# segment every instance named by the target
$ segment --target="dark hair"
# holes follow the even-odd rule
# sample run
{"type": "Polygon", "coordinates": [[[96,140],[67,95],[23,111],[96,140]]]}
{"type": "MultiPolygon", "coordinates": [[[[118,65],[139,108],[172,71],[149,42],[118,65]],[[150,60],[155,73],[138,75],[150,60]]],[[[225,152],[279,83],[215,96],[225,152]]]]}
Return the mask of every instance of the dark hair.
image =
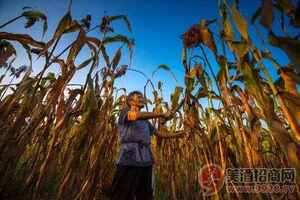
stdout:
{"type": "Polygon", "coordinates": [[[134,95],[142,95],[143,97],[143,93],[137,90],[130,92],[127,97],[127,104],[129,107],[129,102],[132,98],[134,95]]]}

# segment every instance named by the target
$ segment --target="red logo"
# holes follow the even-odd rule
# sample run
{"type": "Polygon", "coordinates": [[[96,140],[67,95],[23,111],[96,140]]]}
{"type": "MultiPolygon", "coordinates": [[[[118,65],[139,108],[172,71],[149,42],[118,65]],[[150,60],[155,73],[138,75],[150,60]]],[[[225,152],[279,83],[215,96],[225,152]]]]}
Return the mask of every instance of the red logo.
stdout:
{"type": "Polygon", "coordinates": [[[199,170],[198,175],[198,180],[202,190],[203,190],[204,195],[208,196],[217,193],[222,187],[224,183],[224,173],[220,166],[213,164],[208,164],[206,165],[205,165],[199,170]]]}

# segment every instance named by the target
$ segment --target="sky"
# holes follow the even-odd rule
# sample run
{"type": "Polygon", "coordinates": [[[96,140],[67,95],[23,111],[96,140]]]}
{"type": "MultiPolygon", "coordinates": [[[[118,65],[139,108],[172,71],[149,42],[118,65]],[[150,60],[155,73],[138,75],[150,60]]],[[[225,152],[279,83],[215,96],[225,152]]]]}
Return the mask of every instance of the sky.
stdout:
{"type": "MultiPolygon", "coordinates": [[[[117,15],[124,14],[129,18],[132,28],[132,33],[128,32],[123,24],[119,23],[114,24],[116,27],[115,31],[126,35],[135,40],[132,64],[132,68],[143,71],[150,77],[152,72],[160,64],[165,64],[169,66],[178,80],[177,84],[170,74],[164,71],[159,71],[153,81],[161,80],[163,84],[164,94],[165,98],[169,98],[170,93],[173,91],[176,85],[184,86],[184,71],[181,62],[181,58],[182,42],[180,37],[191,25],[196,24],[202,19],[214,19],[219,15],[217,9],[217,0],[208,1],[206,0],[118,0],[73,0],[72,11],[72,17],[79,20],[89,13],[92,17],[92,27],[100,23],[101,19],[104,15],[117,15]]],[[[44,38],[44,42],[50,37],[56,26],[60,18],[67,12],[68,1],[60,0],[0,0],[0,24],[5,22],[21,13],[24,6],[30,6],[45,13],[48,17],[48,31],[44,38]]],[[[128,91],[137,90],[143,90],[146,79],[137,73],[128,71],[128,73],[117,81],[117,87],[125,87],[128,91]]],[[[32,34],[34,38],[41,39],[42,24],[38,23],[30,29],[24,29],[25,20],[21,20],[4,28],[0,31],[25,33],[32,34]]],[[[244,16],[249,19],[260,4],[261,0],[241,0],[239,9],[244,16]]],[[[72,83],[82,83],[85,79],[87,68],[76,73],[75,77],[72,79],[72,83]]],[[[288,61],[287,56],[279,50],[275,48],[271,48],[279,59],[279,63],[286,64],[288,61]]],[[[17,61],[20,65],[25,62],[26,56],[24,52],[21,52],[17,61]]],[[[34,61],[34,72],[37,73],[42,65],[39,61],[34,61]]],[[[62,49],[70,41],[72,36],[67,36],[60,45],[62,49]]],[[[79,55],[79,61],[86,59],[89,54],[84,52],[79,55]]],[[[123,64],[128,64],[128,55],[126,51],[122,60],[123,64]]],[[[214,72],[217,73],[218,67],[211,58],[214,72]]],[[[270,67],[271,75],[276,79],[276,73],[272,67],[270,67]]],[[[99,31],[92,31],[91,36],[100,36],[99,31]]],[[[255,37],[252,37],[253,41],[259,43],[255,37]]],[[[58,68],[53,67],[52,71],[58,71],[58,68]]],[[[279,23],[275,21],[275,26],[279,23]]],[[[262,31],[263,34],[267,32],[262,31]]]]}

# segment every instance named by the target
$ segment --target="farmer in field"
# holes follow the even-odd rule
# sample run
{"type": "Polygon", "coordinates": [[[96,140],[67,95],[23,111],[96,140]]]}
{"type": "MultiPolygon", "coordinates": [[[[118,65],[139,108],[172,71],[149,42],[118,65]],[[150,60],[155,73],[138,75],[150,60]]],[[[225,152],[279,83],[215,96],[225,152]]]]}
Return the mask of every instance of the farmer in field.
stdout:
{"type": "MultiPolygon", "coordinates": [[[[146,102],[141,92],[137,91],[133,91],[128,95],[127,102],[128,107],[121,112],[119,116],[118,125],[120,133],[121,143],[119,159],[117,161],[117,169],[113,180],[111,192],[111,200],[148,200],[153,199],[152,180],[152,172],[153,158],[150,146],[150,138],[153,134],[160,135],[153,125],[147,119],[160,118],[166,120],[170,119],[171,115],[170,113],[141,112],[141,110],[144,106],[146,102]]],[[[179,133],[168,137],[174,136],[176,137],[180,135],[179,133]]],[[[167,137],[169,136],[164,135],[161,137],[167,137]]]]}

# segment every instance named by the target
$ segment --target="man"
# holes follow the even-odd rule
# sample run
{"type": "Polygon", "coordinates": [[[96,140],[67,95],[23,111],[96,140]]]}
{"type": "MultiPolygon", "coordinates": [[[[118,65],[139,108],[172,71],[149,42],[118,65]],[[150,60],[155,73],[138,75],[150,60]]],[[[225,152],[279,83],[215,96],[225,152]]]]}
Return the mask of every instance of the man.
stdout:
{"type": "Polygon", "coordinates": [[[150,147],[151,137],[154,134],[161,137],[168,138],[181,136],[182,133],[167,136],[158,132],[147,119],[160,118],[163,120],[167,120],[171,118],[171,113],[140,112],[146,102],[141,92],[137,91],[133,91],[128,95],[127,102],[128,107],[123,110],[120,114],[118,122],[118,126],[120,133],[121,143],[119,159],[117,161],[117,169],[113,180],[111,192],[111,200],[149,200],[153,199],[152,184],[152,171],[153,159],[150,147]]]}

